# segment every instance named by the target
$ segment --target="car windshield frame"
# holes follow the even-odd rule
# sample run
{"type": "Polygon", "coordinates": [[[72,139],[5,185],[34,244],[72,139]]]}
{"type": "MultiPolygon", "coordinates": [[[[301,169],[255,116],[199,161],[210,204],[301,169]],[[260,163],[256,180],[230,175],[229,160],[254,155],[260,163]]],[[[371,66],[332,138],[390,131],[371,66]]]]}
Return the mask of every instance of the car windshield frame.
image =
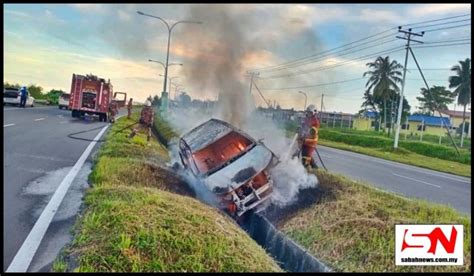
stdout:
{"type": "Polygon", "coordinates": [[[186,147],[192,153],[191,158],[193,162],[193,164],[196,169],[198,173],[198,176],[202,177],[206,177],[216,172],[229,165],[238,159],[257,145],[256,141],[249,136],[245,133],[241,131],[234,129],[230,133],[234,132],[242,136],[250,141],[251,143],[236,155],[223,163],[205,172],[202,172],[197,165],[194,157],[194,153],[202,150],[208,147],[221,140],[224,136],[216,140],[202,148],[198,150],[193,152],[187,143],[183,140],[186,147]]]}

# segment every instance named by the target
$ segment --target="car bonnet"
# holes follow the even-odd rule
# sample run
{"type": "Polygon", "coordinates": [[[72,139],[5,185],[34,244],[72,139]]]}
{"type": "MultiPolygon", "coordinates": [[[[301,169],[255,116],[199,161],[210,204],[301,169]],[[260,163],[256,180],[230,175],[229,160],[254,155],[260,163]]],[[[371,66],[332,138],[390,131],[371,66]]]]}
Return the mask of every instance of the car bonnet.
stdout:
{"type": "Polygon", "coordinates": [[[255,147],[230,164],[208,176],[205,182],[208,189],[214,192],[218,190],[228,190],[228,188],[236,189],[263,170],[269,165],[272,159],[272,155],[271,151],[261,144],[257,144],[255,147]]]}

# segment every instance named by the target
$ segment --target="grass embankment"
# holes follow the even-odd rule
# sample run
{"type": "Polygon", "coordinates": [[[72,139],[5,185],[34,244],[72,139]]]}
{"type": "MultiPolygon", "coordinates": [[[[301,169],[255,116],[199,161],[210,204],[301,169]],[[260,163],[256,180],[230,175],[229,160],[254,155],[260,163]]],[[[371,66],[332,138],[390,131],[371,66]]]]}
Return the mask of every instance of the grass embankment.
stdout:
{"type": "Polygon", "coordinates": [[[381,191],[361,183],[357,183],[337,175],[321,172],[317,172],[322,192],[319,202],[290,215],[280,223],[280,229],[290,237],[306,248],[315,256],[333,268],[337,271],[356,272],[385,272],[446,271],[471,271],[471,221],[467,216],[461,215],[453,209],[421,200],[411,201],[393,194],[381,191]],[[395,224],[464,224],[464,266],[395,266],[395,224]]]}
{"type": "MultiPolygon", "coordinates": [[[[322,127],[319,133],[319,144],[322,145],[364,154],[384,159],[421,167],[468,177],[471,177],[471,152],[465,149],[460,149],[461,156],[459,158],[454,148],[447,146],[425,142],[411,141],[400,141],[398,150],[393,150],[393,140],[383,136],[376,132],[347,129],[331,129],[322,127]]],[[[286,127],[289,137],[293,135],[297,125],[288,124],[286,127]]]]}
{"type": "MultiPolygon", "coordinates": [[[[158,166],[168,159],[166,149],[153,138],[148,147],[145,134],[140,134],[130,140],[126,138],[130,130],[115,134],[112,133],[134,122],[124,117],[118,120],[112,127],[99,153],[90,179],[92,185],[85,197],[85,208],[75,226],[75,235],[72,242],[64,251],[53,265],[54,271],[103,272],[173,272],[190,271],[197,272],[208,271],[212,272],[247,271],[281,271],[277,264],[242,230],[232,220],[215,209],[208,206],[191,197],[193,193],[186,185],[167,171],[158,166]]],[[[134,113],[132,120],[137,120],[138,113],[134,113]]]]}

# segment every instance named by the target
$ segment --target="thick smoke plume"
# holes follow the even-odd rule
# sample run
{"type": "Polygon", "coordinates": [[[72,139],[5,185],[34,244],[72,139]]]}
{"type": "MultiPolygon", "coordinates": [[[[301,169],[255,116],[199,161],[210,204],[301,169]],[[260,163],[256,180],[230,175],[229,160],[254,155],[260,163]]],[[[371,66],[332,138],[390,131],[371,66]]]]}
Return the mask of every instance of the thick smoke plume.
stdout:
{"type": "Polygon", "coordinates": [[[245,68],[243,63],[247,54],[255,47],[253,43],[245,33],[252,32],[251,28],[253,19],[236,9],[230,8],[226,5],[192,5],[189,10],[188,18],[197,19],[205,22],[199,26],[182,28],[177,36],[181,44],[188,45],[192,50],[188,53],[193,57],[188,60],[183,68],[187,81],[192,84],[196,94],[209,94],[218,95],[217,116],[237,126],[241,126],[246,119],[246,115],[251,113],[255,106],[253,99],[249,93],[248,79],[244,76],[245,68]]]}

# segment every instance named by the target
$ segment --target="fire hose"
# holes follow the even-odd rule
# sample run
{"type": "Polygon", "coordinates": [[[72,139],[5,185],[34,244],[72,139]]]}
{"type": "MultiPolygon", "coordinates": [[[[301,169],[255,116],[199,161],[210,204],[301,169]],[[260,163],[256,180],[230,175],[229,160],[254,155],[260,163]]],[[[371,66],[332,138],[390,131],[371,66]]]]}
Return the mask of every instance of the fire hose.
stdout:
{"type": "MultiPolygon", "coordinates": [[[[102,126],[95,128],[79,132],[68,134],[67,137],[73,139],[86,141],[93,142],[104,142],[107,140],[103,139],[96,140],[92,139],[89,139],[76,137],[72,137],[75,135],[92,131],[103,128],[103,126],[102,126]]],[[[119,130],[112,133],[111,135],[114,135],[134,125],[139,123],[140,122],[136,122],[123,128],[119,130]]]]}

